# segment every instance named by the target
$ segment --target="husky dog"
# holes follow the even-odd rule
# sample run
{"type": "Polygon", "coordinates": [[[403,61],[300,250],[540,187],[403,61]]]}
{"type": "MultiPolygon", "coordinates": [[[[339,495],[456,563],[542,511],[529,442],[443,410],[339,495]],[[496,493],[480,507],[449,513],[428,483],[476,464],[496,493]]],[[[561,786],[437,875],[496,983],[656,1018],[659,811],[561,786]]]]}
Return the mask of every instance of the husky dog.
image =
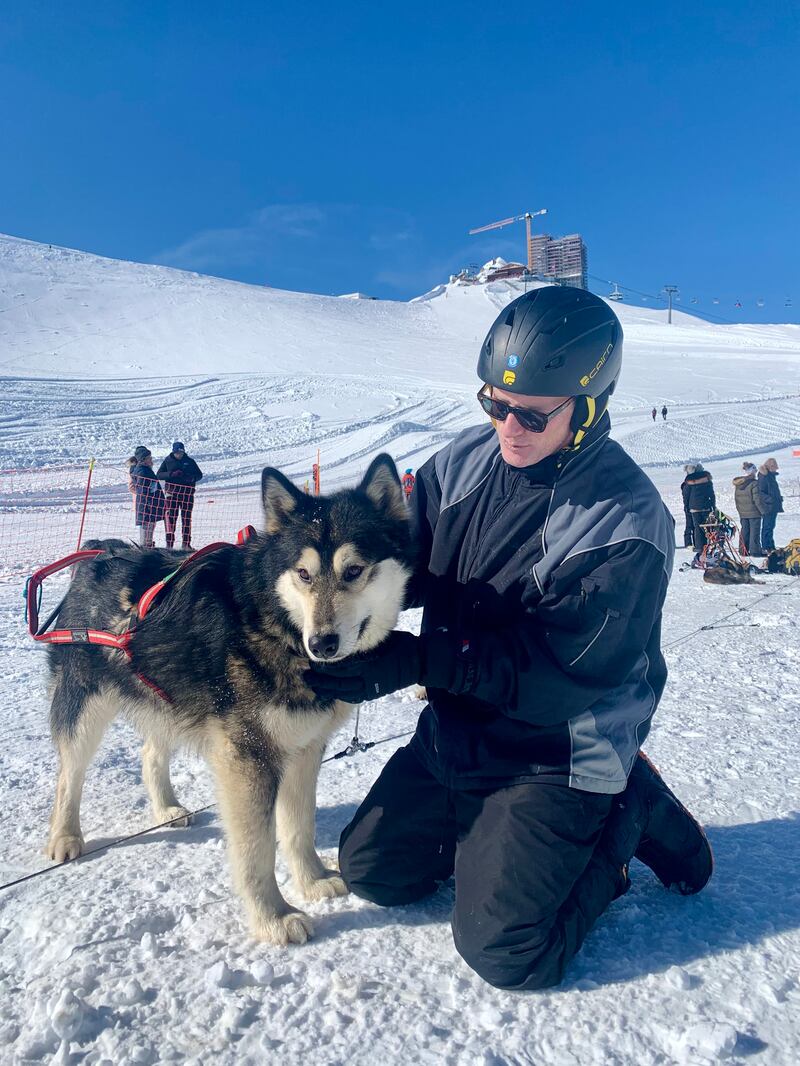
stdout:
{"type": "Polygon", "coordinates": [[[394,462],[384,453],[373,461],[359,486],[324,498],[304,495],[275,468],[262,472],[264,530],[241,546],[227,545],[193,562],[173,577],[140,622],[136,609],[143,592],[176,569],[175,553],[137,548],[120,541],[90,542],[105,553],[78,565],[60,614],[59,628],[97,629],[120,633],[133,628],[130,663],[120,651],[87,644],[50,645],[53,682],[51,729],[61,762],[46,854],[57,862],[79,857],[84,847],[78,815],[85,771],[109,723],[122,711],[143,734],[143,776],[157,822],[189,818],[172,789],[169,773],[170,752],[181,743],[200,749],[213,769],[235,882],[247,909],[253,935],[274,944],[305,943],[311,931],[310,919],[283,899],[274,876],[276,829],[298,890],[310,901],[342,895],[348,891],[337,870],[324,867],[314,847],[316,780],[325,743],[351,712],[349,705],[319,701],[302,680],[311,660],[337,660],[379,645],[395,625],[414,563],[407,511],[394,462]]]}
{"type": "Polygon", "coordinates": [[[753,572],[762,572],[751,564],[740,563],[723,556],[712,565],[704,570],[703,580],[708,583],[726,585],[751,583],[764,584],[759,582],[752,576],[753,572]]]}

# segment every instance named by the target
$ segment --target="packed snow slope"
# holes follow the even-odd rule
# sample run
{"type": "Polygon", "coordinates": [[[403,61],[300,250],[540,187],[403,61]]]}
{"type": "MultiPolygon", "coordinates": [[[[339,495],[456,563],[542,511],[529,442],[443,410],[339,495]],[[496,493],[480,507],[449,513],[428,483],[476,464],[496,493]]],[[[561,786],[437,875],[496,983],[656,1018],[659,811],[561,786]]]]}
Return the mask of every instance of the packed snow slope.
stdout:
{"type": "MultiPolygon", "coordinates": [[[[698,571],[678,570],[690,553],[679,551],[665,607],[663,637],[670,675],[646,748],[682,799],[707,826],[717,872],[704,893],[689,899],[665,892],[649,871],[634,862],[631,889],[597,924],[559,989],[523,996],[493,990],[467,969],[454,950],[448,922],[454,884],[416,905],[383,910],[352,897],[311,905],[317,936],[306,946],[282,951],[250,940],[231,882],[217,808],[202,810],[193,826],[119,840],[153,825],[141,776],[140,740],[125,723],[113,724],[88,773],[82,811],[89,856],[61,867],[50,867],[42,855],[57,763],[48,733],[45,655],[23,628],[20,572],[71,551],[88,456],[100,459],[90,514],[92,535],[133,532],[123,460],[139,442],[164,455],[175,437],[185,440],[207,474],[198,491],[196,530],[206,540],[233,534],[199,521],[212,496],[253,507],[261,466],[271,462],[300,480],[321,449],[324,487],[354,482],[376,451],[387,448],[401,466],[416,465],[462,427],[479,421],[474,373],[478,345],[497,310],[520,291],[512,284],[446,285],[410,304],[289,294],[0,237],[0,645],[4,654],[0,688],[0,883],[38,875],[0,891],[0,1064],[251,1066],[304,1063],[402,1066],[701,1066],[712,1063],[795,1066],[800,1042],[800,640],[800,578],[765,576],[762,584],[730,588],[705,585],[698,571]]],[[[723,508],[733,511],[731,480],[743,460],[777,454],[787,503],[775,539],[800,536],[797,394],[800,390],[799,327],[716,327],[679,314],[670,328],[662,313],[616,306],[626,330],[625,371],[612,411],[615,433],[649,472],[679,522],[681,464],[691,457],[709,461],[723,508]],[[649,409],[667,402],[669,415],[653,424],[649,409]]],[[[333,864],[339,835],[389,756],[413,728],[421,706],[409,690],[362,707],[360,734],[376,747],[323,765],[319,782],[318,847],[333,864]]],[[[184,752],[175,757],[173,779],[181,801],[193,809],[215,802],[211,777],[200,757],[184,752]]],[[[282,861],[278,875],[288,899],[300,902],[282,861]]],[[[350,725],[331,741],[331,753],[344,749],[353,733],[350,725]]],[[[408,612],[401,625],[416,629],[419,612],[408,612]]]]}
{"type": "MultiPolygon", "coordinates": [[[[202,440],[204,457],[223,468],[235,454],[281,463],[292,473],[308,472],[307,458],[319,447],[335,482],[346,463],[390,444],[399,462],[417,463],[461,427],[476,420],[474,368],[479,344],[498,310],[522,291],[519,283],[448,284],[410,303],[317,296],[250,286],[161,267],[128,263],[9,237],[0,237],[0,375],[4,401],[0,424],[0,467],[17,467],[91,455],[117,463],[143,440],[156,451],[175,438],[202,440]]],[[[741,454],[792,442],[800,436],[795,398],[800,391],[800,326],[715,326],[678,312],[670,327],[663,312],[615,305],[625,329],[625,369],[613,403],[616,432],[640,463],[654,464],[741,454]],[[648,410],[666,403],[670,409],[669,423],[652,432],[648,410]]]]}

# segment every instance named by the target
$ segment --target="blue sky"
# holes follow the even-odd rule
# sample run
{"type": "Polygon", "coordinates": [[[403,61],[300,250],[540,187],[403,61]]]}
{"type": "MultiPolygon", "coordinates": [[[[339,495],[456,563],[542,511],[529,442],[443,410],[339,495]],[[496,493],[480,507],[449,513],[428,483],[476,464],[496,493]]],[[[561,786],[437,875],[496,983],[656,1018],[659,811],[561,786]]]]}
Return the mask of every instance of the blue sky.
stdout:
{"type": "Polygon", "coordinates": [[[467,263],[524,256],[523,224],[477,238],[466,230],[529,209],[548,208],[547,232],[584,234],[592,274],[650,293],[675,282],[684,301],[734,320],[800,321],[799,215],[800,7],[790,2],[696,4],[558,3],[319,4],[182,2],[49,3],[7,0],[0,15],[0,231],[120,258],[157,262],[285,288],[334,293],[354,291],[403,300],[424,291],[467,263]]]}

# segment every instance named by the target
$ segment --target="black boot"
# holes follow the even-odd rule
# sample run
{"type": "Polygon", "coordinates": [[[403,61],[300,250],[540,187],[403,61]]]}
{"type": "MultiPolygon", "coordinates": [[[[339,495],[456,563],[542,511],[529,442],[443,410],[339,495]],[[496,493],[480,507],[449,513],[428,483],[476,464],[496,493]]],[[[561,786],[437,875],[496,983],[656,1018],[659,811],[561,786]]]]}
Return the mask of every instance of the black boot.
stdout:
{"type": "Polygon", "coordinates": [[[639,752],[628,780],[628,787],[617,799],[604,831],[603,847],[616,863],[626,864],[633,855],[650,868],[667,888],[674,885],[683,895],[698,893],[710,879],[713,869],[713,857],[709,843],[701,827],[667,786],[656,769],[643,753],[639,752]]]}
{"type": "Polygon", "coordinates": [[[629,789],[633,785],[644,793],[649,810],[648,822],[635,853],[636,858],[649,866],[666,887],[674,886],[684,895],[696,894],[706,885],[713,872],[713,854],[707,838],[701,826],[668,787],[651,761],[640,750],[629,779],[629,789]]]}

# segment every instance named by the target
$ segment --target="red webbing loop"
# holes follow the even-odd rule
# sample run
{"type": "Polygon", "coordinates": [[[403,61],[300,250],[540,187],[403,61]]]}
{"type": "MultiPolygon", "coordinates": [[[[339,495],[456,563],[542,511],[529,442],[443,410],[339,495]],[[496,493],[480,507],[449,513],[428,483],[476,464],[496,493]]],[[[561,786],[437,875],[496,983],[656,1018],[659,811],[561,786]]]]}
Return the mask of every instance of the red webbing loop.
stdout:
{"type": "Polygon", "coordinates": [[[42,634],[38,632],[39,627],[38,608],[38,592],[45,578],[69,566],[86,559],[93,558],[104,553],[99,550],[87,550],[75,552],[64,558],[39,569],[28,579],[26,592],[28,623],[30,635],[36,640],[64,643],[71,642],[63,634],[71,632],[66,629],[49,634],[42,634]],[[59,640],[53,639],[58,634],[59,640]]]}

